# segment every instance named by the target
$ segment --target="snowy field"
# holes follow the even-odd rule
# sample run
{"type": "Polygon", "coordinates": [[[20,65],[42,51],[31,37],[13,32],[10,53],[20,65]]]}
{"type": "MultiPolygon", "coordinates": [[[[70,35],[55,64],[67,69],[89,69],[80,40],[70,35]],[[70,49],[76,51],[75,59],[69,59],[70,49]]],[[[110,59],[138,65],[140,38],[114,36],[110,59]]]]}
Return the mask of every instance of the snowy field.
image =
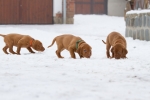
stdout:
{"type": "MultiPolygon", "coordinates": [[[[30,54],[25,48],[21,49],[21,55],[13,55],[11,54],[7,55],[2,51],[3,45],[4,47],[3,37],[0,37],[0,100],[150,100],[150,59],[149,61],[150,53],[150,42],[146,41],[134,40],[131,38],[126,38],[128,54],[127,55],[128,59],[122,59],[118,60],[114,59],[107,59],[106,54],[105,44],[103,44],[101,40],[106,40],[106,37],[110,32],[115,31],[119,32],[125,37],[125,23],[123,17],[117,17],[102,15],[75,15],[74,19],[75,21],[73,25],[0,25],[0,33],[3,34],[13,33],[28,34],[34,38],[40,40],[43,44],[46,50],[43,52],[37,52],[34,54],[30,54]],[[80,59],[78,55],[76,54],[77,59],[71,59],[68,51],[64,50],[61,55],[66,58],[62,59],[57,58],[55,53],[56,49],[56,43],[50,48],[46,47],[51,44],[53,38],[58,35],[67,34],[65,33],[74,35],[79,36],[87,42],[92,48],[92,55],[90,59],[84,58],[80,59]]],[[[16,50],[16,48],[13,49],[16,50]]]]}

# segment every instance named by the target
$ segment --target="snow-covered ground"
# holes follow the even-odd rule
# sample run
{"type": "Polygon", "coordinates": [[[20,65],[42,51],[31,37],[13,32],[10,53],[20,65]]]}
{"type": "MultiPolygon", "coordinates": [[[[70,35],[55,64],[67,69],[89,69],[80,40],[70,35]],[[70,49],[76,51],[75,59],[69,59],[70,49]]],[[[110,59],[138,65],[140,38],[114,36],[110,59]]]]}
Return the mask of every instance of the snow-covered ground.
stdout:
{"type": "MultiPolygon", "coordinates": [[[[115,31],[120,32],[124,37],[125,33],[125,23],[123,17],[117,17],[102,15],[75,15],[74,19],[75,21],[73,25],[0,25],[0,33],[3,34],[13,33],[28,34],[36,39],[41,40],[43,44],[46,49],[44,52],[38,52],[34,54],[30,54],[26,49],[21,49],[21,55],[13,55],[11,54],[7,55],[2,51],[3,45],[4,47],[3,37],[0,37],[0,96],[0,100],[150,100],[150,59],[149,61],[150,53],[150,42],[146,41],[134,40],[131,38],[126,38],[127,42],[127,47],[128,53],[127,55],[128,59],[122,59],[118,60],[114,59],[107,59],[106,54],[105,44],[103,44],[101,40],[106,40],[106,37],[110,32],[115,31]],[[77,59],[71,59],[68,51],[64,50],[61,55],[66,58],[62,59],[57,58],[55,53],[56,49],[56,44],[50,48],[46,47],[51,44],[53,38],[58,35],[65,34],[67,33],[82,37],[92,48],[92,55],[90,59],[84,58],[80,59],[78,55],[76,54],[77,59]]],[[[16,50],[15,46],[13,50],[16,50]]]]}

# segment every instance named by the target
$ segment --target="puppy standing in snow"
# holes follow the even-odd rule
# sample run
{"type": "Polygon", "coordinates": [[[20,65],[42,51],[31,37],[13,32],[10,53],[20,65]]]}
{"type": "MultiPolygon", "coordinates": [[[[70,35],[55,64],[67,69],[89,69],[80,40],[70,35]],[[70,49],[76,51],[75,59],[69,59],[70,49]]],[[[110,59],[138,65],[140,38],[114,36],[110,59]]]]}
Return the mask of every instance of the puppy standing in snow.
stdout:
{"type": "Polygon", "coordinates": [[[126,48],[127,48],[127,44],[125,39],[120,33],[116,32],[111,32],[107,37],[106,42],[105,42],[102,40],[103,43],[106,44],[106,52],[107,58],[116,58],[114,59],[126,58],[126,55],[128,52],[126,48]],[[109,51],[111,47],[112,57],[110,57],[110,54],[109,51]]]}
{"type": "Polygon", "coordinates": [[[31,48],[31,47],[36,50],[39,51],[44,51],[45,49],[42,44],[39,40],[35,40],[31,37],[29,35],[25,35],[17,34],[11,33],[13,34],[4,35],[0,34],[0,36],[4,37],[4,41],[6,45],[4,46],[3,50],[5,54],[9,54],[7,51],[8,47],[9,48],[9,52],[13,54],[17,54],[20,55],[20,51],[22,47],[27,48],[27,50],[31,53],[35,53],[31,48]],[[13,51],[13,46],[16,46],[17,48],[17,53],[13,51]]]}
{"type": "Polygon", "coordinates": [[[71,56],[71,57],[75,59],[76,58],[75,53],[76,52],[79,54],[80,58],[86,57],[84,58],[90,58],[92,53],[91,49],[92,49],[86,42],[79,37],[74,36],[69,34],[64,34],[66,35],[61,35],[54,38],[51,45],[47,47],[51,47],[55,42],[56,40],[57,47],[56,54],[58,57],[59,58],[65,58],[61,56],[61,52],[65,49],[69,51],[71,56]]]}

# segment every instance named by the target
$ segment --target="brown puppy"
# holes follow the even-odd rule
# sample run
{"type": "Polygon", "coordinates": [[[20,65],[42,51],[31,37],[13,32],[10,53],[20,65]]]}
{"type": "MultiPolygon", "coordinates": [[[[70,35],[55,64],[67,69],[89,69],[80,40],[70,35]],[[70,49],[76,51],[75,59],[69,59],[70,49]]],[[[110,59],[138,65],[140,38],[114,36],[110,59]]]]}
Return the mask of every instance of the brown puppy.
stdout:
{"type": "Polygon", "coordinates": [[[126,55],[128,52],[126,48],[127,46],[125,38],[119,33],[117,32],[112,32],[107,36],[106,44],[103,40],[102,39],[103,43],[105,43],[106,45],[106,49],[107,51],[106,52],[107,58],[115,58],[115,59],[126,58],[126,55]],[[110,57],[110,53],[109,52],[110,48],[111,48],[112,56],[113,57],[110,57]],[[111,47],[112,46],[112,49],[111,47]]]}
{"type": "Polygon", "coordinates": [[[42,44],[39,40],[35,40],[31,37],[28,35],[15,34],[11,34],[5,35],[0,34],[0,36],[4,37],[4,41],[6,45],[5,45],[3,49],[4,53],[9,54],[7,51],[8,47],[9,48],[9,52],[13,54],[17,54],[20,55],[20,51],[22,47],[23,47],[27,48],[29,52],[34,53],[35,53],[31,48],[31,47],[36,50],[39,51],[44,51],[45,49],[42,44]],[[17,48],[17,53],[13,51],[13,46],[16,46],[17,48]]]}
{"type": "Polygon", "coordinates": [[[58,57],[59,58],[65,58],[61,56],[61,52],[65,49],[69,51],[72,58],[76,58],[75,53],[76,51],[79,55],[81,59],[83,57],[90,58],[91,54],[91,50],[92,48],[83,40],[79,37],[74,36],[69,34],[64,34],[66,35],[61,35],[54,38],[51,45],[47,47],[51,47],[54,43],[56,40],[57,47],[56,54],[58,57]]]}

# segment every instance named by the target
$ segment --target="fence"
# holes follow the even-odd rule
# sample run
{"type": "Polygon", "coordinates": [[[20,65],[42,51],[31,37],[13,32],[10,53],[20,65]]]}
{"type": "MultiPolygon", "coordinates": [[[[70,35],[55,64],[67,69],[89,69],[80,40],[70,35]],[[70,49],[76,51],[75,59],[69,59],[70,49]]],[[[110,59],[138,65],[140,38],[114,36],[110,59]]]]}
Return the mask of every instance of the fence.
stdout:
{"type": "Polygon", "coordinates": [[[132,10],[135,10],[140,8],[141,9],[148,9],[149,7],[150,0],[131,0],[130,2],[132,10]]]}
{"type": "Polygon", "coordinates": [[[131,11],[127,12],[125,20],[126,22],[126,29],[125,36],[128,37],[132,37],[134,39],[138,39],[143,40],[150,41],[150,11],[148,10],[144,10],[140,11],[132,11],[132,13],[129,12],[131,11]]]}

